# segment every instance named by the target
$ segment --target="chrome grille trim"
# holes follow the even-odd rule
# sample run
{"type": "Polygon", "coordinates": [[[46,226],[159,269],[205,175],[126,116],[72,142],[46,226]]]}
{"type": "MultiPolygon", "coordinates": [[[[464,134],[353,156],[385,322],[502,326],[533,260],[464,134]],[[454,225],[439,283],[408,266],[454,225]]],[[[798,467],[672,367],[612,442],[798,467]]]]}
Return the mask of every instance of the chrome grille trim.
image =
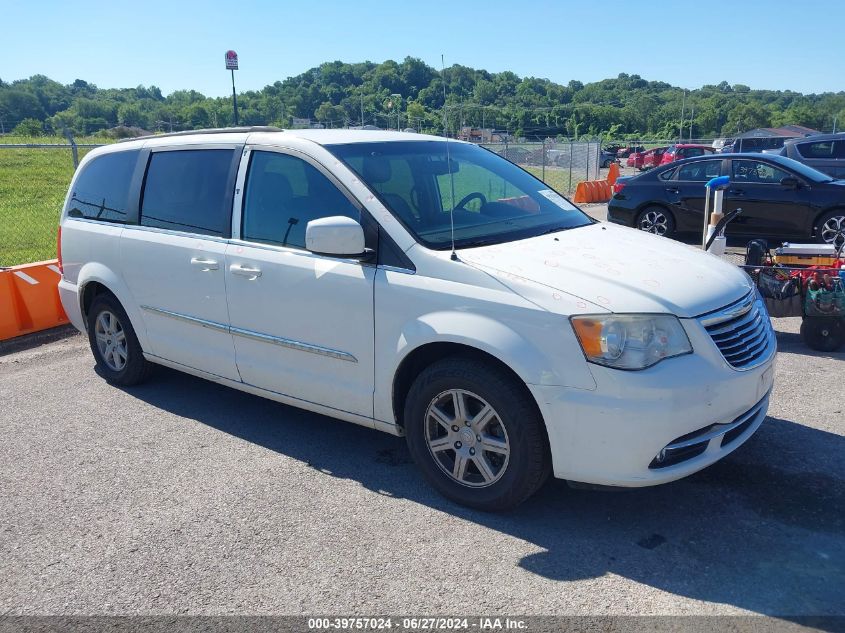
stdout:
{"type": "Polygon", "coordinates": [[[726,362],[735,370],[742,371],[753,369],[768,361],[774,353],[776,348],[774,333],[765,307],[755,290],[741,299],[719,310],[703,315],[698,319],[722,354],[726,362]]]}

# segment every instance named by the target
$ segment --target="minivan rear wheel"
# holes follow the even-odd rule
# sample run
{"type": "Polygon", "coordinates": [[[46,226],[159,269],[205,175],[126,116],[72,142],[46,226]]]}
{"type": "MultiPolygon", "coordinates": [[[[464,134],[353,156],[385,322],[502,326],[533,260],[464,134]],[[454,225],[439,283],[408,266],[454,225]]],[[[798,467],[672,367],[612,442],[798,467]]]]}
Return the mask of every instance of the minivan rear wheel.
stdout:
{"type": "Polygon", "coordinates": [[[89,343],[99,371],[108,382],[124,386],[130,386],[145,381],[152,369],[152,364],[145,359],[140,345],[127,315],[117,299],[109,294],[100,294],[94,298],[88,312],[87,320],[89,343]]]}
{"type": "Polygon", "coordinates": [[[404,416],[407,441],[411,455],[429,483],[446,497],[463,505],[487,511],[498,511],[512,508],[523,502],[541,487],[550,473],[550,460],[544,426],[536,407],[525,389],[503,370],[478,360],[456,356],[443,359],[426,368],[413,383],[406,400],[404,416]]]}

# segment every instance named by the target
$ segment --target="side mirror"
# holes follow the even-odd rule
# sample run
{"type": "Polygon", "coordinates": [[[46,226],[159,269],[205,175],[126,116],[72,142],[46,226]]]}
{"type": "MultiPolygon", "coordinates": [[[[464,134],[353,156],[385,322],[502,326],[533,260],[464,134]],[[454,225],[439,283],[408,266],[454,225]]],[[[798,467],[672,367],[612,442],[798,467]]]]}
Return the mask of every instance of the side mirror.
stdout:
{"type": "Polygon", "coordinates": [[[305,240],[307,249],[316,254],[350,258],[361,258],[365,253],[365,240],[363,228],[357,221],[345,216],[332,216],[309,221],[306,226],[305,240]]]}
{"type": "Polygon", "coordinates": [[[787,188],[794,189],[798,189],[800,186],[799,180],[794,177],[789,176],[781,179],[780,184],[787,188]]]}

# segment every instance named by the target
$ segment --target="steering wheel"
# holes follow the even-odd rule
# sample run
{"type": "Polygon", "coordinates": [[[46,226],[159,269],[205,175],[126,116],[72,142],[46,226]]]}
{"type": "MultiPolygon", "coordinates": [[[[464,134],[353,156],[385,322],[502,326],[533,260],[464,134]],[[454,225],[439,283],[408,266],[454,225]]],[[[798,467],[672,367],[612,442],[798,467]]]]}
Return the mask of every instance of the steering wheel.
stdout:
{"type": "Polygon", "coordinates": [[[481,202],[482,206],[487,204],[487,199],[482,193],[478,192],[474,192],[467,195],[459,201],[455,208],[456,209],[465,209],[465,205],[469,203],[472,200],[478,198],[481,202]]]}

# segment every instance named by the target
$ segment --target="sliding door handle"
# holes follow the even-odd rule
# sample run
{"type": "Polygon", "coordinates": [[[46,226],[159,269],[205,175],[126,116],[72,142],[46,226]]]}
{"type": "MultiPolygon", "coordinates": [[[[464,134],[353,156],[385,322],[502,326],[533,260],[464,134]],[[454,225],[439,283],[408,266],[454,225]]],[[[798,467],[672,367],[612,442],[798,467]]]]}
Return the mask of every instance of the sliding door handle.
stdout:
{"type": "Polygon", "coordinates": [[[190,259],[192,265],[200,268],[202,272],[207,272],[217,270],[219,269],[219,265],[216,260],[200,258],[195,257],[190,259]]]}

